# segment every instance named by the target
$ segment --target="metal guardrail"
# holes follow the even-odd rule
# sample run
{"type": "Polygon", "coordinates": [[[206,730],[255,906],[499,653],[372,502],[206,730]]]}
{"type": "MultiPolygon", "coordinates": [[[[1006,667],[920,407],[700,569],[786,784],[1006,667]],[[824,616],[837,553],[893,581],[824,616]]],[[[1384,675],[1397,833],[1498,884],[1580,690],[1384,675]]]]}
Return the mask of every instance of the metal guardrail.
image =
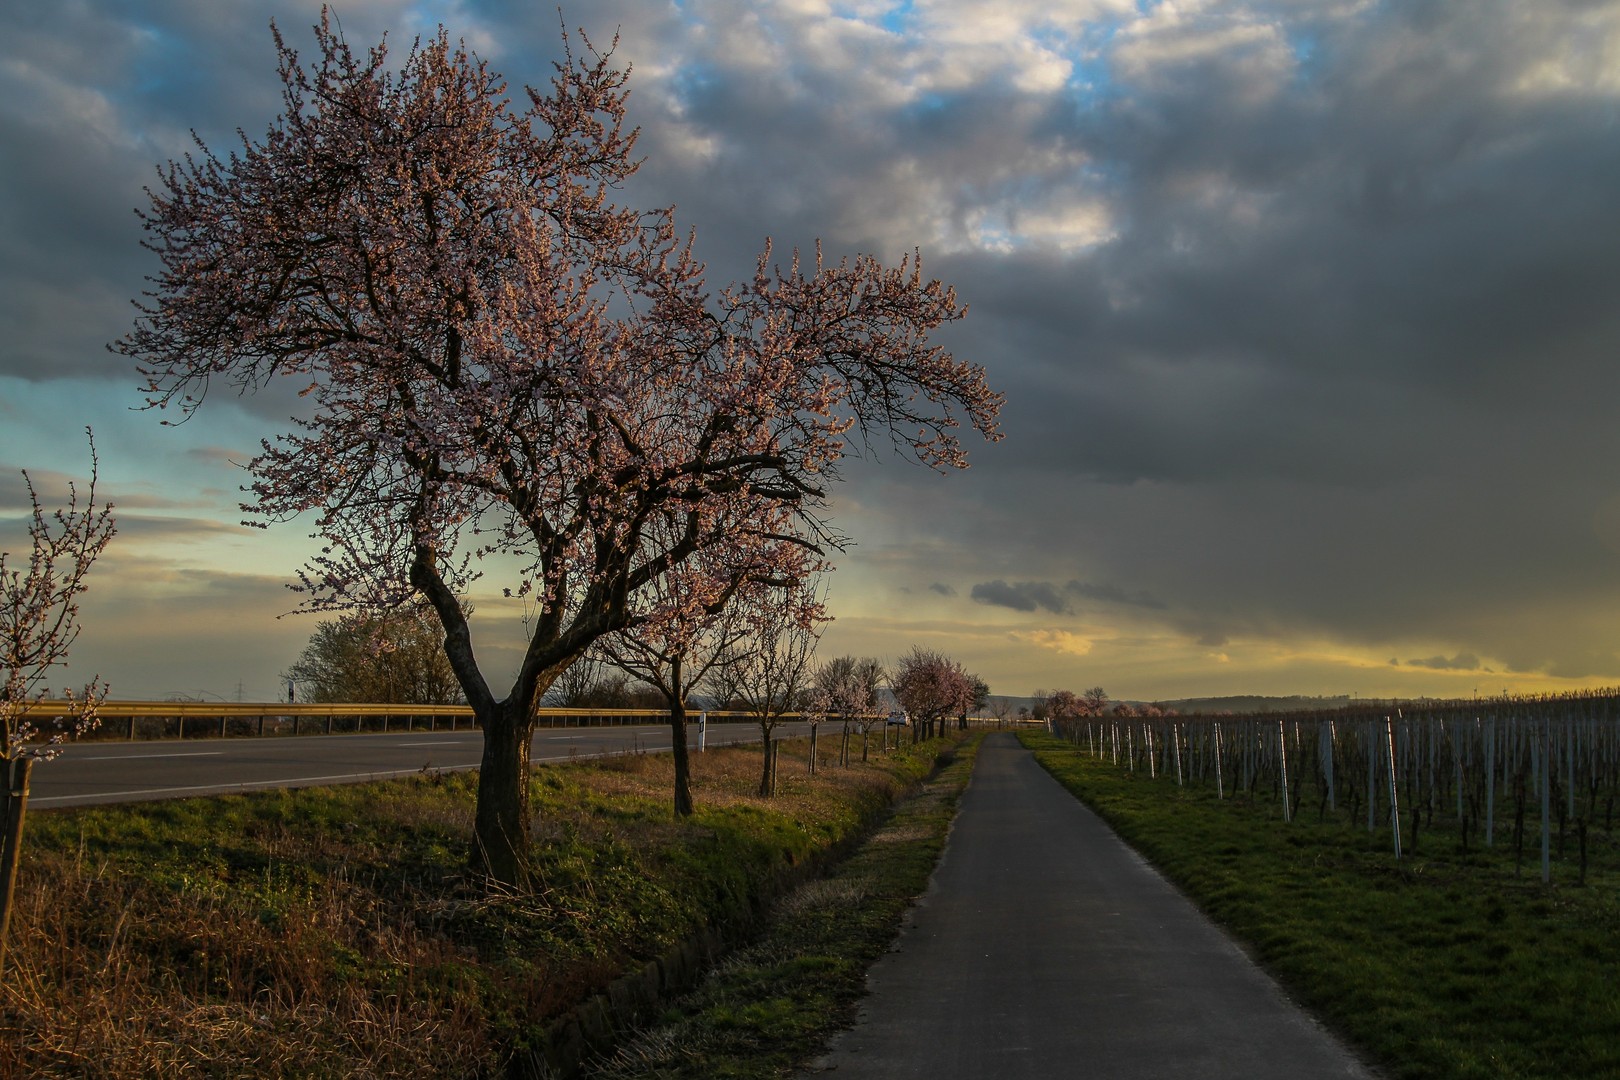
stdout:
{"type": "MultiPolygon", "coordinates": [[[[396,730],[438,730],[446,724],[451,731],[474,727],[472,708],[464,705],[203,702],[191,701],[103,701],[97,709],[101,724],[80,740],[181,738],[385,732],[396,730]]],[[[669,722],[668,709],[576,709],[544,707],[536,710],[536,725],[554,727],[613,726],[669,722]]],[[[25,704],[23,712],[41,718],[73,714],[75,703],[50,699],[25,704]]],[[[746,711],[708,710],[705,716],[713,723],[754,722],[757,718],[746,711]]],[[[998,724],[994,718],[969,717],[970,724],[998,724]]],[[[789,713],[783,720],[801,720],[800,714],[789,713]]],[[[690,716],[694,723],[700,710],[691,710],[690,716]]]]}
{"type": "MultiPolygon", "coordinates": [[[[447,725],[450,731],[474,727],[472,708],[462,705],[299,703],[103,701],[96,709],[101,725],[80,739],[145,739],[384,732],[398,730],[438,730],[447,725]]],[[[668,722],[668,709],[579,709],[541,708],[535,712],[538,726],[568,727],[607,726],[668,722]]],[[[76,704],[58,700],[42,700],[25,705],[23,712],[41,718],[72,714],[76,704]]],[[[707,715],[712,722],[750,721],[754,717],[744,712],[710,711],[707,715]]]]}

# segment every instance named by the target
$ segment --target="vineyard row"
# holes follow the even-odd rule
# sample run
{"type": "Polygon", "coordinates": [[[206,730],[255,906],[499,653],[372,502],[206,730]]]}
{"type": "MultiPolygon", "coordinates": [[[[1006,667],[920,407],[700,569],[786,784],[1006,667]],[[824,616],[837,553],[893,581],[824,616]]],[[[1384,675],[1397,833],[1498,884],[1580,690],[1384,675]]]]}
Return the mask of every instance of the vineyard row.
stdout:
{"type": "Polygon", "coordinates": [[[1221,800],[1234,795],[1273,802],[1283,823],[1296,820],[1304,808],[1321,820],[1339,819],[1388,832],[1395,857],[1415,848],[1422,831],[1440,822],[1454,827],[1463,848],[1512,843],[1517,863],[1523,863],[1530,814],[1539,828],[1542,881],[1550,881],[1554,841],[1562,857],[1572,834],[1577,846],[1579,880],[1585,884],[1590,832],[1596,827],[1611,836],[1620,782],[1620,695],[1595,695],[1560,699],[1502,700],[1368,711],[1216,717],[1078,717],[1058,722],[1058,731],[1093,758],[1168,784],[1208,786],[1221,800]]]}

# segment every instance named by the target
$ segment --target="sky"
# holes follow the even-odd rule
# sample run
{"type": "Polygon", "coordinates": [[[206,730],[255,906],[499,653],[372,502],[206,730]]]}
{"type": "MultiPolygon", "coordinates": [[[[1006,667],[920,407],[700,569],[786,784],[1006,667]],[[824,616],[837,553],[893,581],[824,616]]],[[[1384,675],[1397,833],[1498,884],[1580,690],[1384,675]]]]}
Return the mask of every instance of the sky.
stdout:
{"type": "MultiPolygon", "coordinates": [[[[970,445],[971,469],[945,477],[886,456],[849,463],[832,518],[855,542],[837,561],[821,653],[897,657],[916,645],[947,652],[1004,694],[1101,685],[1117,699],[1252,694],[1460,697],[1620,684],[1620,2],[1020,0],[605,0],[565,5],[560,18],[633,67],[631,113],[646,161],[622,201],[675,208],[717,283],[747,277],[764,242],[895,260],[914,250],[971,308],[940,340],[1005,394],[1003,442],[970,445]]],[[[320,4],[157,0],[66,0],[0,6],[0,530],[15,552],[25,469],[48,497],[90,474],[85,426],[93,426],[103,493],[115,503],[120,532],[94,569],[65,685],[100,674],[117,698],[273,699],[316,622],[287,587],[311,549],[303,523],[244,529],[238,490],[260,441],[286,428],[287,396],[215,394],[188,424],[167,428],[141,406],[137,375],[106,346],[130,330],[152,258],[134,213],[158,166],[204,143],[227,153],[238,129],[260,138],[281,105],[270,22],[308,54],[320,4]]],[[[554,3],[346,0],[332,8],[352,46],[405,45],[442,23],[517,86],[544,83],[562,41],[554,3]]],[[[522,636],[513,608],[474,593],[481,663],[494,682],[508,677],[522,636]]]]}

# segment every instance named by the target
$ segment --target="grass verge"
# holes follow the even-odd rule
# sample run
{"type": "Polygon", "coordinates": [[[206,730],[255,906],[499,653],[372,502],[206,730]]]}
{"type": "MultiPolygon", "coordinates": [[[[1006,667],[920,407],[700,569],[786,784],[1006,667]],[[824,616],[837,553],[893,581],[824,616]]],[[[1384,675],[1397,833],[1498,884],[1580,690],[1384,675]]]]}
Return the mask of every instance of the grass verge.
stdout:
{"type": "Polygon", "coordinates": [[[954,817],[957,800],[968,781],[979,739],[975,736],[919,794],[901,803],[887,822],[829,874],[796,889],[776,906],[759,938],[715,967],[692,993],[671,1004],[660,1021],[620,1047],[610,1060],[597,1062],[584,1074],[592,1080],[770,1080],[791,1075],[818,1054],[832,1035],[852,1025],[868,969],[888,950],[906,911],[927,886],[954,817]]]}
{"type": "Polygon", "coordinates": [[[1046,768],[1246,946],[1301,1002],[1393,1076],[1407,1080],[1544,1080],[1620,1076],[1620,874],[1593,874],[1585,887],[1515,878],[1511,852],[1464,850],[1436,826],[1420,855],[1396,861],[1385,835],[1304,814],[1284,825],[1273,802],[1230,797],[1128,772],[1042,733],[1020,733],[1046,768]]]}
{"type": "Polygon", "coordinates": [[[508,1058],[578,1000],[706,926],[746,923],[786,868],[819,857],[859,831],[928,773],[949,742],[924,743],[843,770],[825,763],[810,777],[802,741],[783,745],[778,797],[757,799],[759,748],[715,748],[693,758],[697,815],[678,822],[669,814],[672,768],[668,756],[639,754],[535,768],[531,795],[536,865],[534,888],[498,897],[468,887],[462,874],[476,779],[470,774],[425,775],[401,781],[31,814],[6,971],[0,981],[0,1077],[65,1075],[90,1077],[499,1076],[508,1058]]]}

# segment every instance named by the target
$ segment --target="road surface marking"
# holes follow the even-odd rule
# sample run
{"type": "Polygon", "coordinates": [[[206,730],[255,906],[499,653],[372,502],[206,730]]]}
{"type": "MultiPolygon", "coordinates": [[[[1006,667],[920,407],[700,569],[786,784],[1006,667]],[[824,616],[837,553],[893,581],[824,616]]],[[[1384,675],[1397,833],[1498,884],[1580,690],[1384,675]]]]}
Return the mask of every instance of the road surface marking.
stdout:
{"type": "Polygon", "coordinates": [[[202,751],[200,752],[178,752],[126,755],[105,755],[89,756],[73,755],[73,759],[79,761],[95,761],[148,759],[205,756],[222,756],[225,751],[202,751]]]}
{"type": "MultiPolygon", "coordinates": [[[[176,794],[191,792],[230,793],[240,791],[271,789],[296,785],[311,785],[325,782],[382,779],[419,774],[428,770],[419,767],[410,769],[373,771],[312,777],[282,778],[264,781],[245,781],[177,787],[160,787],[112,791],[99,791],[76,795],[37,797],[31,799],[31,804],[80,800],[88,798],[116,798],[135,795],[176,794]]],[[[435,771],[447,771],[477,768],[469,766],[441,766],[435,771]]]]}

